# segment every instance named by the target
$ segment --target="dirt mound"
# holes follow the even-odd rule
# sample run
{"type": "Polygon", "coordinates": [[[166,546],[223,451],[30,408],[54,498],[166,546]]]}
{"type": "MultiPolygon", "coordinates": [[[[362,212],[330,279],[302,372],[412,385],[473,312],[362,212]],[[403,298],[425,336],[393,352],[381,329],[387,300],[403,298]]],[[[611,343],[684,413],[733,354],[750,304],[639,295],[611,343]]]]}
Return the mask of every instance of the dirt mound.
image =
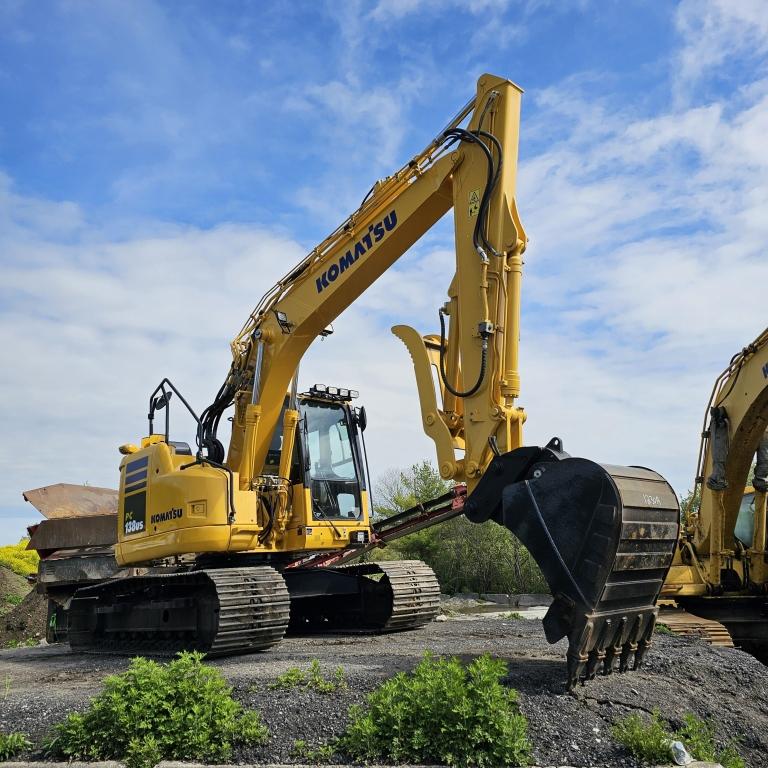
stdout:
{"type": "Polygon", "coordinates": [[[30,585],[25,578],[19,575],[7,568],[0,566],[0,616],[11,610],[20,603],[30,590],[30,585]]]}
{"type": "Polygon", "coordinates": [[[32,589],[19,604],[3,616],[0,620],[0,648],[20,644],[25,644],[32,641],[39,641],[45,637],[47,614],[47,599],[32,589]]]}

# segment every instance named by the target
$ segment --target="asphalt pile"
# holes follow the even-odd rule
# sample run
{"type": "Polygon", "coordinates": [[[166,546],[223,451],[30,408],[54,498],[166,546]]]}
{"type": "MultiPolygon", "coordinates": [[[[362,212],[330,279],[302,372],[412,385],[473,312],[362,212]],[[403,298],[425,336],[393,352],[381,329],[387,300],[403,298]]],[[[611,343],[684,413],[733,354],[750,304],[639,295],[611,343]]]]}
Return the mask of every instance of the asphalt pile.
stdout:
{"type": "Polygon", "coordinates": [[[40,595],[35,590],[30,590],[19,604],[9,610],[0,617],[0,648],[4,648],[10,645],[36,643],[45,638],[47,614],[47,599],[40,595]]]}

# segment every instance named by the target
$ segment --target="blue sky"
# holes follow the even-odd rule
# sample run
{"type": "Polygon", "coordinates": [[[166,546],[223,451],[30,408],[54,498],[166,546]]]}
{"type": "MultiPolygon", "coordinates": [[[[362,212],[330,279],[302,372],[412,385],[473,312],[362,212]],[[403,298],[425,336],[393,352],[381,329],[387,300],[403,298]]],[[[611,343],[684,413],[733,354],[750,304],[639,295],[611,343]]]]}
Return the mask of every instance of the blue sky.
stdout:
{"type": "MultiPolygon", "coordinates": [[[[145,430],[146,396],[159,378],[169,374],[200,408],[213,396],[228,365],[228,343],[262,292],[355,207],[375,179],[395,169],[426,144],[472,93],[478,75],[486,71],[510,77],[524,88],[518,205],[531,240],[525,264],[522,374],[530,443],[559,434],[571,452],[603,460],[654,466],[682,492],[690,485],[703,411],[712,382],[729,357],[763,329],[768,187],[768,16],[761,1],[633,2],[454,0],[307,3],[0,0],[0,345],[4,438],[0,447],[0,540],[12,540],[38,515],[20,498],[23,490],[61,481],[115,486],[118,443],[138,439],[145,430]]],[[[369,445],[375,474],[433,454],[421,432],[409,357],[387,329],[397,321],[431,332],[452,271],[450,220],[445,220],[339,320],[335,336],[314,347],[302,369],[304,385],[323,380],[359,388],[370,415],[369,445]]]]}

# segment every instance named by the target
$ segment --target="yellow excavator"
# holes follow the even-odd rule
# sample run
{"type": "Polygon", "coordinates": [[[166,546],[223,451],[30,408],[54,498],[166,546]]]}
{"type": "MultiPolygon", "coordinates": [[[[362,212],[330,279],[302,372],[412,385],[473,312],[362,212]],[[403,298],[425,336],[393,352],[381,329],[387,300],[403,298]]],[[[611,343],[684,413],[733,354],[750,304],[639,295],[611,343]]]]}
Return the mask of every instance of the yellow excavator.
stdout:
{"type": "Polygon", "coordinates": [[[768,333],[767,327],[754,341],[735,355],[716,381],[707,408],[700,446],[693,496],[694,503],[681,533],[681,540],[662,591],[662,598],[673,600],[689,613],[719,622],[727,628],[735,644],[768,664],[768,564],[766,548],[766,493],[768,487],[768,333]],[[746,484],[754,461],[754,474],[751,487],[746,484]]]}
{"type": "Polygon", "coordinates": [[[612,668],[638,667],[652,637],[657,611],[655,604],[678,541],[679,505],[669,483],[650,469],[604,465],[568,455],[557,437],[544,447],[524,446],[518,358],[521,284],[527,239],[515,203],[521,90],[509,80],[486,74],[479,79],[476,94],[428,146],[392,175],[375,183],[358,209],[263,296],[232,343],[232,364],[214,400],[199,415],[167,378],[149,396],[149,432],[139,443],[122,445],[115,556],[119,566],[141,572],[78,589],[68,604],[68,634],[73,649],[93,652],[166,653],[195,648],[212,655],[251,652],[277,644],[286,631],[396,631],[422,625],[436,616],[440,588],[430,568],[416,561],[347,563],[395,537],[462,513],[477,523],[491,519],[514,532],[534,555],[553,591],[554,601],[543,624],[550,642],[568,638],[568,686],[612,668]],[[354,406],[356,391],[320,383],[300,392],[298,367],[311,342],[332,332],[331,323],[452,208],[455,228],[455,273],[446,281],[447,299],[438,310],[440,333],[424,336],[404,324],[392,328],[412,357],[424,430],[434,442],[440,475],[456,485],[447,496],[382,523],[372,523],[364,441],[366,410],[354,406]],[[195,446],[171,439],[170,403],[180,403],[197,423],[195,446]],[[228,451],[217,435],[229,408],[234,409],[228,451]]]}

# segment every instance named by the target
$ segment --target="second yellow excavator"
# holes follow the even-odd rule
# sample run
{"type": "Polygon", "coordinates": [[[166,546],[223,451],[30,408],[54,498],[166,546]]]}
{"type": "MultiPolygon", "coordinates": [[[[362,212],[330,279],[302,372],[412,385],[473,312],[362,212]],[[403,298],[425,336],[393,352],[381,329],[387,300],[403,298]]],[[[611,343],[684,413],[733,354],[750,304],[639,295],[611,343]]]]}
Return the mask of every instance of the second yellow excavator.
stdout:
{"type": "Polygon", "coordinates": [[[701,439],[692,503],[662,596],[671,599],[691,614],[721,622],[728,630],[735,644],[768,664],[768,555],[766,544],[766,493],[768,487],[768,333],[767,327],[756,339],[735,355],[716,381],[707,408],[701,439]],[[746,485],[754,461],[752,487],[746,485]]]}
{"type": "Polygon", "coordinates": [[[137,444],[122,445],[115,553],[118,565],[140,568],[141,574],[78,589],[68,604],[69,639],[75,650],[145,653],[198,649],[213,655],[261,650],[279,641],[287,630],[392,631],[421,625],[435,616],[440,589],[430,569],[418,562],[344,563],[401,531],[414,530],[462,512],[476,523],[491,519],[513,531],[534,554],[556,598],[543,623],[550,642],[568,637],[568,686],[602,671],[639,665],[651,639],[657,614],[655,604],[678,538],[679,508],[674,492],[662,477],[649,469],[603,465],[566,454],[558,437],[542,448],[524,446],[518,353],[523,255],[527,242],[515,201],[521,89],[503,78],[483,74],[472,99],[425,149],[392,175],[375,183],[359,208],[264,295],[232,343],[233,362],[213,402],[198,414],[166,378],[150,396],[148,434],[137,444]],[[367,420],[364,408],[354,407],[355,391],[327,384],[299,391],[298,365],[312,341],[332,332],[331,323],[449,210],[454,212],[456,271],[446,279],[447,299],[438,310],[440,333],[426,336],[403,324],[392,328],[412,356],[425,433],[434,441],[440,476],[457,484],[449,496],[384,527],[372,525],[363,434],[367,420]],[[197,424],[195,447],[171,439],[169,411],[172,397],[187,409],[197,424]],[[229,408],[234,409],[228,452],[217,435],[229,408]]]}

